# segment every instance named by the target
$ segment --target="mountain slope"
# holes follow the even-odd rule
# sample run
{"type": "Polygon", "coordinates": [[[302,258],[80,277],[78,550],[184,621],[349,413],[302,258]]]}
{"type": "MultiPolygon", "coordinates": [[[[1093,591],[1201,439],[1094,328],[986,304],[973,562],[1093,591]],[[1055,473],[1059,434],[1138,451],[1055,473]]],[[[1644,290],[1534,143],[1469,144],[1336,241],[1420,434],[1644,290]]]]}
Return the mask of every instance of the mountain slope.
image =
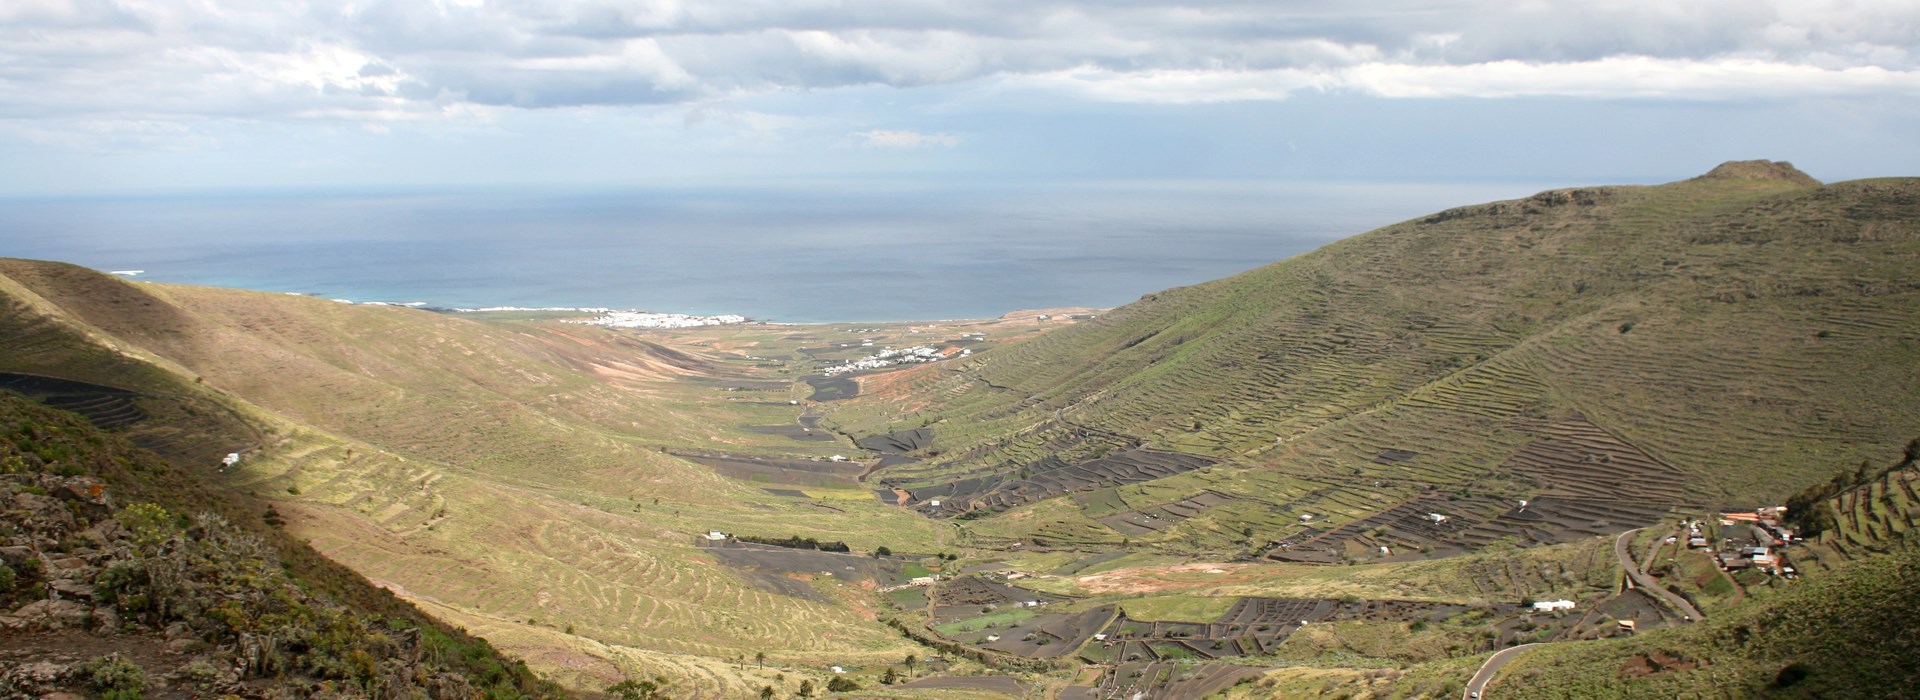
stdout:
{"type": "MultiPolygon", "coordinates": [[[[834,413],[838,428],[858,436],[928,426],[936,435],[923,460],[879,475],[912,491],[968,478],[980,483],[1031,482],[1052,468],[1146,443],[1237,465],[1159,478],[1160,494],[1120,478],[1095,479],[1076,500],[1131,512],[1210,489],[1244,500],[1297,503],[1304,512],[1358,518],[1429,492],[1499,496],[1500,502],[1461,506],[1490,521],[1522,499],[1652,504],[1651,513],[1617,515],[1627,523],[1677,504],[1749,503],[1780,498],[1825,477],[1830,465],[1884,457],[1920,430],[1920,412],[1901,389],[1920,380],[1920,282],[1910,271],[1920,247],[1920,181],[1899,178],[1820,185],[1783,163],[1730,163],[1701,178],[1659,186],[1580,188],[1446,211],[1331,244],[1323,249],[1222,280],[1158,293],[1089,322],[950,366],[921,367],[834,413]],[[1321,506],[1297,498],[1326,489],[1348,493],[1321,506]]],[[[1147,537],[1217,548],[1248,539],[1285,539],[1296,527],[1228,505],[1147,537]]],[[[1082,524],[1027,534],[1049,541],[1101,541],[1082,524]]],[[[980,508],[1005,509],[1019,502],[974,500],[980,508]]]]}
{"type": "Polygon", "coordinates": [[[82,420],[0,391],[0,494],[6,501],[0,584],[0,690],[33,696],[62,688],[87,690],[111,697],[233,695],[260,697],[311,692],[325,682],[368,694],[389,693],[441,697],[558,695],[559,688],[539,681],[520,663],[504,659],[487,644],[432,619],[278,530],[278,513],[204,488],[197,477],[82,420]]]}
{"type": "MultiPolygon", "coordinates": [[[[668,675],[687,693],[747,692],[767,681],[724,660],[765,650],[800,659],[896,657],[912,648],[865,610],[776,594],[694,544],[694,534],[718,528],[780,537],[798,532],[871,550],[882,543],[916,553],[935,551],[935,525],[867,499],[826,508],[800,499],[774,499],[761,489],[660,451],[670,444],[753,451],[774,441],[715,424],[727,362],[648,346],[622,334],[576,325],[485,322],[397,307],[356,306],[281,294],[135,283],[69,265],[0,259],[0,325],[21,331],[0,337],[0,383],[28,394],[97,411],[100,418],[135,417],[117,428],[138,443],[178,442],[170,457],[219,487],[275,502],[293,531],[318,549],[445,620],[467,627],[568,683],[595,688],[628,675],[668,675]],[[237,471],[216,472],[221,455],[245,452],[237,471]],[[138,410],[121,417],[124,401],[138,410]]],[[[807,444],[821,459],[846,445],[807,444]]]]}

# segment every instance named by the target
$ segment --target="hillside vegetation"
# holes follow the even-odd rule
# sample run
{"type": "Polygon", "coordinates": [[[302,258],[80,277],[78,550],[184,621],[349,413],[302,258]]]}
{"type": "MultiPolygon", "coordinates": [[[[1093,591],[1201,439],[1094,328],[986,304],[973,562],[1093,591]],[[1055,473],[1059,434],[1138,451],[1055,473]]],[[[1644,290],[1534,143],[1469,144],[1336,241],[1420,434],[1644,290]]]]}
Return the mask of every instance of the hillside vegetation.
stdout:
{"type": "Polygon", "coordinates": [[[1876,478],[1836,494],[1818,505],[1843,517],[1845,523],[1792,550],[1795,561],[1817,562],[1823,571],[1698,626],[1664,630],[1645,637],[1547,649],[1509,670],[1502,697],[1684,697],[1691,694],[1804,698],[1914,698],[1920,677],[1920,638],[1910,617],[1920,598],[1920,509],[1913,509],[1908,485],[1920,478],[1920,472],[1910,460],[1897,463],[1876,478]],[[1887,487],[1906,493],[1896,504],[1887,487]]]}
{"type": "MultiPolygon", "coordinates": [[[[1058,310],[943,323],[611,330],[530,314],[480,317],[247,291],[139,283],[60,263],[0,259],[0,389],[64,409],[165,460],[173,493],[103,473],[121,506],[150,500],[166,543],[122,546],[130,562],[159,552],[240,551],[206,577],[265,567],[251,543],[211,536],[233,525],[299,568],[355,573],[325,595],[371,601],[344,624],[372,658],[413,649],[406,603],[576,688],[734,698],[861,685],[882,696],[1205,697],[1354,692],[1371,697],[1455,696],[1484,656],[1514,643],[1554,642],[1539,658],[1585,659],[1559,674],[1520,664],[1547,694],[1593,687],[1642,654],[1650,689],[1689,689],[1716,670],[1661,670],[1741,643],[1739,629],[1790,630],[1720,665],[1754,690],[1801,661],[1806,692],[1843,693],[1848,672],[1888,675],[1848,619],[1910,605],[1911,556],[1899,544],[1918,518],[1910,441],[1920,433],[1920,276],[1920,179],[1819,183],[1784,164],[1755,160],[1667,186],[1573,188],[1435,213],[1218,281],[1155,293],[1114,311],[1058,310]],[[1792,556],[1809,570],[1801,582],[1715,570],[1711,553],[1664,542],[1713,510],[1783,503],[1823,531],[1792,556]],[[909,345],[926,364],[847,371],[845,363],[909,345]],[[1806,662],[1796,645],[1857,657],[1840,665],[1806,662]]],[[[306,645],[272,667],[301,683],[396,688],[409,668],[355,662],[351,648],[306,645]]],[[[467,665],[423,672],[478,675],[483,692],[545,692],[482,648],[467,665]]],[[[195,627],[206,643],[253,659],[230,613],[228,627],[195,627]]],[[[103,562],[93,587],[140,595],[103,562]]],[[[266,576],[235,595],[271,598],[283,581],[266,576]]],[[[18,491],[65,486],[44,475],[8,481],[18,491]]]]}
{"type": "Polygon", "coordinates": [[[777,671],[741,671],[727,661],[765,651],[782,663],[903,656],[912,647],[867,612],[829,596],[801,599],[775,594],[693,543],[711,529],[846,542],[864,552],[885,544],[905,552],[936,552],[936,524],[857,493],[858,501],[781,498],[660,450],[669,444],[742,453],[811,451],[814,459],[853,448],[843,442],[805,443],[744,431],[729,422],[775,409],[722,400],[718,383],[743,377],[737,357],[673,351],[599,328],[545,323],[484,322],[404,308],[348,305],[312,298],[234,290],[142,284],[59,263],[0,260],[0,384],[81,411],[166,456],[216,487],[275,502],[292,534],[443,619],[473,630],[567,682],[596,689],[621,678],[669,676],[682,692],[747,692],[767,683],[777,671]],[[245,454],[237,470],[218,469],[229,451],[245,454]]]}
{"type": "Polygon", "coordinates": [[[1311,537],[1335,525],[1325,556],[1336,560],[1387,546],[1444,551],[1500,538],[1555,539],[1589,521],[1642,525],[1671,508],[1774,503],[1831,475],[1833,465],[1885,459],[1920,430],[1920,408],[1910,398],[1920,372],[1920,181],[1896,178],[1821,185],[1783,163],[1730,163],[1701,178],[1659,186],[1558,189],[1523,199],[1453,209],[1334,243],[1320,250],[1214,282],[1156,293],[1088,322],[955,364],[917,368],[835,411],[829,420],[856,436],[928,427],[934,436],[921,461],[881,471],[878,478],[936,497],[955,481],[981,486],[942,499],[949,514],[990,515],[1069,493],[1084,518],[1060,517],[1004,533],[1042,543],[1095,545],[1124,535],[1177,550],[1225,551],[1299,536],[1298,514],[1315,515],[1311,537]],[[1141,480],[1119,469],[1074,467],[1139,445],[1214,458],[1221,465],[1141,480]],[[1461,531],[1374,536],[1336,530],[1343,522],[1403,529],[1432,510],[1450,514],[1461,531]],[[1543,527],[1512,520],[1520,499],[1536,502],[1543,527]],[[1155,514],[1151,533],[1128,527],[1108,515],[1155,514]],[[1030,487],[1072,476],[1062,488],[1030,487]]]}
{"type": "Polygon", "coordinates": [[[195,477],[69,413],[57,412],[0,392],[0,498],[11,506],[0,518],[0,654],[0,692],[30,697],[65,688],[113,698],[208,696],[276,697],[336,691],[362,696],[464,698],[483,692],[492,697],[552,696],[561,689],[536,679],[521,662],[504,659],[488,645],[427,616],[281,532],[278,514],[208,490],[195,477]]]}

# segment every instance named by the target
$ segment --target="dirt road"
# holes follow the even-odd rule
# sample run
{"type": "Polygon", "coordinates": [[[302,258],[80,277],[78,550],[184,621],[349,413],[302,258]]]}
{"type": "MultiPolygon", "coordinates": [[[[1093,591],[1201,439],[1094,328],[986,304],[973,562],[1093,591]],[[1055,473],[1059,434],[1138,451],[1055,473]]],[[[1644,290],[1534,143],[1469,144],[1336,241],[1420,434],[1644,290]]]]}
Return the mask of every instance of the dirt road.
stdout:
{"type": "Polygon", "coordinates": [[[1629,553],[1627,543],[1628,539],[1643,528],[1623,532],[1615,541],[1615,551],[1621,566],[1628,576],[1630,587],[1636,586],[1659,599],[1684,616],[1688,622],[1704,619],[1704,615],[1688,601],[1663,588],[1652,578],[1644,573],[1629,553]]]}

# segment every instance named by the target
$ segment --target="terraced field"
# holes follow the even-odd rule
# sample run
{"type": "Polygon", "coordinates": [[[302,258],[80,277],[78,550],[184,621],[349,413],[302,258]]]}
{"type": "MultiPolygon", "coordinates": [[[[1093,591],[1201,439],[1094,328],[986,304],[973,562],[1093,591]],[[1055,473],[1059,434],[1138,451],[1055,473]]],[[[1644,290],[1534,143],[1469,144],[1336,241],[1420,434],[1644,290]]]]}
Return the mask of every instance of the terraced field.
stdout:
{"type": "MultiPolygon", "coordinates": [[[[1060,692],[1060,697],[1200,698],[1265,673],[1261,664],[1332,673],[1323,690],[1390,680],[1379,666],[1428,663],[1419,690],[1473,656],[1511,642],[1611,638],[1631,619],[1648,631],[1672,620],[1637,592],[1621,592],[1611,535],[1710,507],[1773,502],[1920,435],[1920,412],[1906,388],[1920,385],[1920,180],[1865,181],[1820,187],[1768,163],[1667,186],[1563,190],[1433,214],[1223,280],[1151,294],[1135,304],[1037,332],[1039,317],[862,328],[751,326],[636,333],[523,318],[474,319],[281,295],[132,283],[68,266],[0,260],[0,386],[76,410],[181,462],[212,470],[226,452],[244,452],[239,469],[209,475],[223,487],[273,499],[290,532],[385,587],[585,688],[626,677],[668,675],[672,697],[749,697],[768,684],[785,696],[839,664],[868,684],[907,655],[940,653],[947,678],[1003,666],[1034,675],[904,693],[1060,692]],[[941,363],[826,378],[821,369],[892,342],[976,349],[941,363]],[[848,554],[705,541],[712,532],[846,542],[848,554]],[[1578,601],[1576,612],[1537,615],[1521,601],[1551,597],[1578,601]],[[937,585],[900,587],[937,571],[937,585]]],[[[1815,570],[1881,558],[1920,524],[1912,470],[1896,470],[1837,496],[1831,530],[1803,547],[1815,570]]]]}
{"type": "Polygon", "coordinates": [[[1030,503],[1078,492],[1154,480],[1211,465],[1214,461],[1204,457],[1142,449],[1135,449],[1079,463],[1069,463],[1055,456],[1027,465],[1011,475],[997,474],[966,478],[927,486],[897,486],[910,492],[914,502],[930,515],[952,516],[1009,510],[1030,503]]]}
{"type": "Polygon", "coordinates": [[[876,620],[877,593],[824,585],[770,592],[756,574],[693,546],[693,535],[715,529],[813,537],[910,552],[940,551],[935,523],[869,499],[840,464],[806,459],[809,450],[852,450],[850,443],[807,449],[808,442],[749,429],[773,416],[797,424],[803,408],[787,404],[786,380],[754,384],[722,353],[668,351],[587,327],[481,323],[391,307],[357,307],[285,295],[134,284],[66,266],[8,261],[4,267],[10,333],[0,338],[0,370],[101,385],[75,392],[13,376],[14,384],[87,411],[223,485],[275,500],[291,532],[392,591],[494,638],[501,646],[587,687],[632,674],[670,673],[704,697],[739,697],[773,678],[723,661],[764,651],[790,667],[830,657],[844,663],[898,658],[914,647],[876,620]],[[789,447],[855,500],[832,490],[786,497],[659,451],[663,443],[758,457],[789,447]],[[214,473],[221,456],[244,451],[238,472],[214,473]],[[715,372],[701,381],[685,381],[668,369],[715,372]],[[737,401],[743,392],[772,395],[765,401],[737,401]]]}
{"type": "Polygon", "coordinates": [[[1704,178],[1655,187],[1565,189],[1518,200],[1454,209],[1333,244],[1323,250],[1216,282],[1160,292],[1088,322],[949,365],[916,368],[828,411],[824,423],[858,436],[924,426],[934,430],[921,462],[881,467],[877,477],[941,499],[944,514],[983,505],[1004,519],[1064,490],[1102,528],[1174,551],[1229,552],[1289,541],[1302,562],[1444,554],[1498,542],[1556,542],[1648,524],[1674,508],[1775,499],[1920,431],[1920,413],[1893,388],[1920,380],[1920,286],[1890,262],[1915,255],[1920,198],[1911,179],[1810,186],[1801,176],[1754,180],[1755,171],[1730,168],[1704,178]],[[1215,460],[1208,474],[1161,474],[1166,496],[1108,510],[1103,489],[1027,487],[1023,479],[1143,445],[1215,460]],[[1450,516],[1447,528],[1422,526],[1429,512],[1450,516]],[[1278,481],[1284,497],[1258,488],[1278,481]]]}

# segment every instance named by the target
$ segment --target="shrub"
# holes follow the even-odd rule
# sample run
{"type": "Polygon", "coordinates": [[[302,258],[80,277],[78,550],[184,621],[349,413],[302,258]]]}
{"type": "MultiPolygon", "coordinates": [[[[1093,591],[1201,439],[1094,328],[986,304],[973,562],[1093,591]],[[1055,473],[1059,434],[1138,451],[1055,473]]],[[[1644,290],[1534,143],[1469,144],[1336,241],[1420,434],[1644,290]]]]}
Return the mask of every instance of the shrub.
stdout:
{"type": "Polygon", "coordinates": [[[117,653],[112,653],[83,663],[76,668],[77,673],[85,680],[88,686],[103,700],[144,700],[148,682],[145,672],[142,668],[117,653]]]}
{"type": "Polygon", "coordinates": [[[831,692],[847,692],[859,690],[860,686],[856,683],[844,677],[838,676],[834,676],[827,684],[827,690],[831,692]]]}
{"type": "Polygon", "coordinates": [[[152,503],[138,503],[126,507],[114,514],[114,518],[133,535],[136,544],[143,548],[153,547],[169,539],[179,532],[179,527],[173,515],[160,506],[152,503]]]}

